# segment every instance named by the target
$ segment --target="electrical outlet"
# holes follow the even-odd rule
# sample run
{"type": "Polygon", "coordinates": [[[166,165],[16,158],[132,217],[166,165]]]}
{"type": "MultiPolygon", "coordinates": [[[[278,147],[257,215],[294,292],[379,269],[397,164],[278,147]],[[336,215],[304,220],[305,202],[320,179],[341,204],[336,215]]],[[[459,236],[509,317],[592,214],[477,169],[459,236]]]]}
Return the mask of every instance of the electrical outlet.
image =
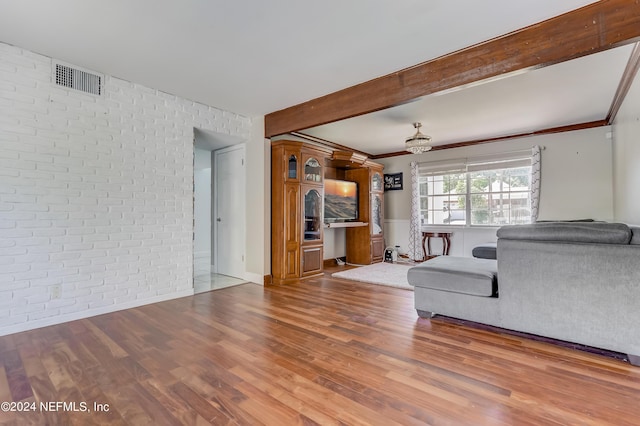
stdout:
{"type": "Polygon", "coordinates": [[[61,286],[59,285],[52,285],[50,289],[52,299],[59,299],[61,296],[61,286]]]}

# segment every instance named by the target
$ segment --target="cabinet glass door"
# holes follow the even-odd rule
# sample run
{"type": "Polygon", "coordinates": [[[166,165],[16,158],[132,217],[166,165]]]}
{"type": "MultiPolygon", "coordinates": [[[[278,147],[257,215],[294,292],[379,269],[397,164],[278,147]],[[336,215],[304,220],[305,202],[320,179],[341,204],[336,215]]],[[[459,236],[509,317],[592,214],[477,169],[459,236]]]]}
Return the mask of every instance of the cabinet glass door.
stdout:
{"type": "Polygon", "coordinates": [[[287,175],[288,179],[297,179],[297,167],[298,161],[296,156],[292,154],[289,158],[288,163],[288,173],[287,175]]]}
{"type": "Polygon", "coordinates": [[[382,206],[382,199],[380,194],[372,194],[372,203],[371,207],[372,211],[372,234],[377,235],[382,234],[382,229],[383,231],[382,224],[383,219],[382,206]]]}
{"type": "Polygon", "coordinates": [[[372,177],[372,190],[377,191],[382,191],[383,187],[383,181],[381,173],[375,172],[372,177]]]}
{"type": "Polygon", "coordinates": [[[318,182],[322,182],[322,168],[320,163],[317,159],[313,158],[309,158],[304,165],[304,177],[305,181],[318,182]]]}
{"type": "Polygon", "coordinates": [[[304,240],[307,241],[321,239],[321,226],[322,220],[321,216],[322,198],[318,190],[314,189],[306,191],[304,198],[304,240]]]}

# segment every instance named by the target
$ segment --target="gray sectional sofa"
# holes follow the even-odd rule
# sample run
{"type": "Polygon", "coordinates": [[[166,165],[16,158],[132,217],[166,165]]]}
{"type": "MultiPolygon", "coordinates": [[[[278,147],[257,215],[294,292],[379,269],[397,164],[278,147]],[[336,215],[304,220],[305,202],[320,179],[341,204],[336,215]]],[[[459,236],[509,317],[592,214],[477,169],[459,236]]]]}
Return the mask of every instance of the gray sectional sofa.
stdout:
{"type": "Polygon", "coordinates": [[[504,226],[498,230],[497,260],[466,258],[443,256],[425,262],[409,270],[408,280],[415,288],[415,307],[420,316],[443,315],[604,349],[625,353],[632,364],[640,366],[640,228],[618,223],[586,222],[546,222],[529,225],[504,226]]]}

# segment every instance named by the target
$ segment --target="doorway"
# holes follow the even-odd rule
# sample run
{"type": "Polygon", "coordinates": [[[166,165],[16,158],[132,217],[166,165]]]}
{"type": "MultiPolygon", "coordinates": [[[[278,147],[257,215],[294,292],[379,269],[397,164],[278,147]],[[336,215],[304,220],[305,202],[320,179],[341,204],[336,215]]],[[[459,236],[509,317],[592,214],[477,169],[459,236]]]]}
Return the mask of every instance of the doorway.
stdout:
{"type": "Polygon", "coordinates": [[[243,278],[245,273],[244,262],[245,248],[244,223],[246,202],[245,193],[244,145],[242,140],[231,136],[194,128],[194,143],[193,210],[194,214],[193,229],[193,272],[194,294],[248,282],[243,278]],[[226,248],[232,248],[229,253],[226,248]],[[216,218],[222,219],[217,223],[216,218]]]}

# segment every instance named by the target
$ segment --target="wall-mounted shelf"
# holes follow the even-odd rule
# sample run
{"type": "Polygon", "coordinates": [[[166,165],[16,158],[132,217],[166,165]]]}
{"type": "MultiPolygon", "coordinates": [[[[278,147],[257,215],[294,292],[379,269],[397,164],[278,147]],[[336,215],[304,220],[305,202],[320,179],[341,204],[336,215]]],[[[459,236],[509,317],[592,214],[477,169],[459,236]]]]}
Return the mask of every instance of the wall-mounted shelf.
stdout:
{"type": "Polygon", "coordinates": [[[331,223],[325,223],[324,226],[326,228],[344,228],[359,227],[368,226],[368,222],[335,222],[331,223]]]}

